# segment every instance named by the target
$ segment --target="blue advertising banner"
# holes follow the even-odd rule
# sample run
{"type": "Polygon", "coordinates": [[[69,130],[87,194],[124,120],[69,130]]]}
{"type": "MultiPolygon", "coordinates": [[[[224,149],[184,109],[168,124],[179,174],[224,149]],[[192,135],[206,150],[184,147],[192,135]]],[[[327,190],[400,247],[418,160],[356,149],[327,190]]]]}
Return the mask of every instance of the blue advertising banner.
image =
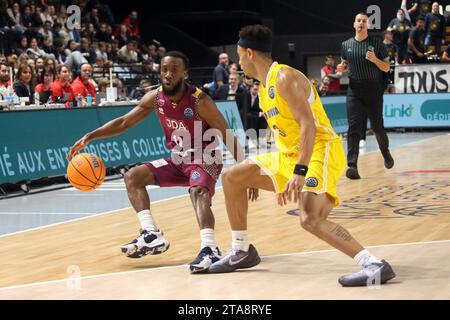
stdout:
{"type": "MultiPolygon", "coordinates": [[[[386,128],[395,128],[402,127],[406,128],[417,127],[450,127],[450,93],[438,93],[434,94],[390,94],[384,95],[383,109],[384,123],[386,128]]],[[[346,106],[346,96],[340,96],[338,97],[326,97],[322,98],[322,102],[329,117],[332,125],[336,132],[341,133],[346,132],[348,129],[346,106]]]]}

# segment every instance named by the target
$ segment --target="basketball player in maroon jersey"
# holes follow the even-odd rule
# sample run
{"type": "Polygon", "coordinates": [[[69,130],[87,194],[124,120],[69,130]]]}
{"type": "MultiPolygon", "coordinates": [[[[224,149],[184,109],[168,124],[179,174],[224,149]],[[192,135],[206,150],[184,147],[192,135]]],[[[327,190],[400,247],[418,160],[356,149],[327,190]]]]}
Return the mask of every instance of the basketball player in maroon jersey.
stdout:
{"type": "Polygon", "coordinates": [[[150,210],[150,200],[146,189],[146,185],[158,185],[162,187],[179,186],[190,186],[189,191],[200,229],[201,241],[201,249],[196,259],[188,265],[192,273],[206,272],[211,264],[219,260],[221,255],[216,243],[214,233],[215,220],[211,208],[211,199],[214,194],[216,180],[219,176],[222,168],[220,152],[215,150],[214,146],[218,147],[218,133],[222,136],[225,144],[238,162],[243,160],[244,153],[235,136],[231,134],[224,118],[211,98],[194,86],[185,82],[188,72],[188,58],[181,52],[173,51],[167,53],[161,61],[160,72],[161,85],[158,89],[148,92],[134,109],[123,116],[113,120],[85,135],[75,143],[68,154],[68,159],[93,140],[118,135],[135,125],[155,111],[164,131],[167,145],[171,152],[171,157],[150,162],[133,168],[125,174],[125,181],[129,199],[138,216],[141,226],[141,232],[138,237],[120,249],[129,258],[139,258],[145,255],[162,253],[169,248],[169,243],[157,227],[150,210]],[[212,140],[203,138],[205,133],[212,136],[212,140]]]}

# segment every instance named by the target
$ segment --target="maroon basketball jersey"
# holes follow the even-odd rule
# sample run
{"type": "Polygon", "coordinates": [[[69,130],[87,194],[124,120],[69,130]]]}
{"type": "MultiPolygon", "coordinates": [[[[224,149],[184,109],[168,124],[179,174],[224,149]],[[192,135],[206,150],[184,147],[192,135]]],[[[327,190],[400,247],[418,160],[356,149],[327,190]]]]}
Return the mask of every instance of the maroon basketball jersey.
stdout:
{"type": "Polygon", "coordinates": [[[204,140],[205,133],[210,127],[206,121],[202,120],[197,111],[200,98],[204,93],[194,85],[185,84],[186,88],[185,94],[179,102],[175,104],[163,94],[162,87],[158,88],[156,99],[155,111],[163,129],[166,140],[166,144],[173,153],[183,157],[197,160],[196,163],[200,163],[203,158],[205,148],[209,145],[209,150],[214,145],[218,145],[217,135],[213,132],[212,137],[209,133],[204,140]],[[210,145],[213,141],[215,144],[210,145]]]}

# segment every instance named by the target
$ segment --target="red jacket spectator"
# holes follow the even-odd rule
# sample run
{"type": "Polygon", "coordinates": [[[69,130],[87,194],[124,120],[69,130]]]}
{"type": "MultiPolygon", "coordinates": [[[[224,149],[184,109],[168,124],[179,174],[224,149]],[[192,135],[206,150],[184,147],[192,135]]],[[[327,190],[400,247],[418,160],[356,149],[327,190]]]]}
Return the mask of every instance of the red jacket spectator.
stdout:
{"type": "MultiPolygon", "coordinates": [[[[61,80],[58,79],[56,80],[50,84],[50,89],[52,92],[51,96],[52,100],[53,103],[57,102],[59,96],[63,102],[65,99],[66,93],[69,94],[68,97],[67,101],[71,101],[74,99],[74,95],[72,87],[70,83],[66,83],[65,87],[62,85],[61,80]]],[[[68,104],[66,104],[66,107],[68,107],[68,104]]]]}
{"type": "Polygon", "coordinates": [[[35,86],[35,92],[39,93],[43,91],[47,91],[47,89],[43,83],[41,83],[35,86]]]}
{"type": "Polygon", "coordinates": [[[132,11],[128,17],[123,20],[122,24],[126,25],[128,27],[129,35],[132,36],[140,36],[140,34],[138,24],[138,15],[137,11],[132,11]]]}
{"type": "Polygon", "coordinates": [[[84,99],[89,94],[91,95],[93,100],[95,99],[96,89],[94,85],[89,81],[88,80],[85,84],[79,75],[71,84],[73,92],[74,97],[77,97],[79,93],[84,99]]]}
{"type": "Polygon", "coordinates": [[[6,82],[2,82],[0,79],[0,87],[6,87],[6,88],[10,86],[11,86],[11,81],[9,80],[6,82]]]}
{"type": "Polygon", "coordinates": [[[340,90],[340,81],[339,79],[342,75],[338,73],[337,72],[335,63],[335,59],[330,55],[325,58],[325,65],[321,70],[321,76],[322,80],[325,76],[329,77],[331,81],[328,87],[328,92],[339,92],[340,90]]]}
{"type": "MultiPolygon", "coordinates": [[[[340,90],[340,80],[335,78],[336,79],[332,79],[328,89],[329,92],[339,92],[340,90]]],[[[322,69],[326,74],[327,75],[336,73],[335,69],[333,70],[328,66],[324,66],[322,69]]]]}

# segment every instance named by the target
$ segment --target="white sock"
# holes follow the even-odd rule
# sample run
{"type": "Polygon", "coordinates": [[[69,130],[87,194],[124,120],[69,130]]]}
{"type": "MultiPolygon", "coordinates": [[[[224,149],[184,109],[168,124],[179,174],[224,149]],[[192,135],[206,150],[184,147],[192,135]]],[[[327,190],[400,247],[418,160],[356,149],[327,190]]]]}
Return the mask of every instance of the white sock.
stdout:
{"type": "Polygon", "coordinates": [[[359,266],[362,267],[369,264],[374,263],[381,263],[381,261],[376,257],[371,254],[368,250],[364,249],[358,253],[354,258],[354,259],[359,266]]]}
{"type": "Polygon", "coordinates": [[[217,245],[215,239],[214,229],[209,228],[205,228],[205,229],[200,230],[201,244],[201,248],[208,247],[209,247],[214,250],[217,250],[217,245]]]}
{"type": "Polygon", "coordinates": [[[241,230],[239,231],[232,231],[232,249],[236,250],[236,251],[240,250],[245,252],[248,251],[249,247],[248,233],[247,230],[241,230]]]}
{"type": "Polygon", "coordinates": [[[143,210],[137,213],[141,225],[141,229],[144,230],[152,231],[156,231],[158,230],[156,226],[153,218],[151,214],[150,210],[146,209],[148,210],[143,210]]]}

